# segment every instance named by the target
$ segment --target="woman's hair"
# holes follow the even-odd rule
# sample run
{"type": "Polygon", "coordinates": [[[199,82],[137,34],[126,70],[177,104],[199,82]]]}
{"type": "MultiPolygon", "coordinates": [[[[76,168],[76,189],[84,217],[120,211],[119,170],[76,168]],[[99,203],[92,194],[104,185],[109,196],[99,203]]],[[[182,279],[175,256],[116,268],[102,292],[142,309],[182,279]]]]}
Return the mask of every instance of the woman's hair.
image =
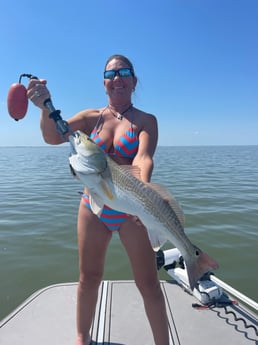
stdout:
{"type": "Polygon", "coordinates": [[[135,76],[134,68],[133,65],[129,59],[123,55],[117,54],[113,54],[115,55],[110,56],[106,62],[105,67],[105,71],[108,64],[111,60],[116,59],[120,60],[127,64],[128,66],[132,71],[135,76]]]}

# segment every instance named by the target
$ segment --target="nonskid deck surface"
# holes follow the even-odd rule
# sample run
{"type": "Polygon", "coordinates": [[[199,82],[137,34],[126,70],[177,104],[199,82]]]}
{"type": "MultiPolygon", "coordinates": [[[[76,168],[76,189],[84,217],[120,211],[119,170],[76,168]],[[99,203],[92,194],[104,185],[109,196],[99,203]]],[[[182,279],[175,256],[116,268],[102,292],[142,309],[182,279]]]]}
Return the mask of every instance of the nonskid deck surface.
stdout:
{"type": "MultiPolygon", "coordinates": [[[[216,308],[204,310],[197,310],[191,305],[198,302],[195,298],[184,291],[175,282],[162,281],[161,283],[166,302],[169,322],[170,336],[170,344],[181,345],[228,345],[232,344],[243,345],[257,344],[257,338],[254,327],[257,329],[257,319],[254,313],[249,312],[241,306],[230,306],[226,308],[216,308]],[[247,328],[242,320],[246,320],[247,328]]],[[[73,345],[76,335],[76,329],[75,318],[77,282],[50,286],[37,292],[29,298],[11,314],[0,322],[0,345],[6,345],[73,345]]],[[[99,296],[92,331],[93,344],[118,345],[154,345],[150,327],[145,314],[142,299],[133,281],[103,281],[99,290],[99,296]]]]}

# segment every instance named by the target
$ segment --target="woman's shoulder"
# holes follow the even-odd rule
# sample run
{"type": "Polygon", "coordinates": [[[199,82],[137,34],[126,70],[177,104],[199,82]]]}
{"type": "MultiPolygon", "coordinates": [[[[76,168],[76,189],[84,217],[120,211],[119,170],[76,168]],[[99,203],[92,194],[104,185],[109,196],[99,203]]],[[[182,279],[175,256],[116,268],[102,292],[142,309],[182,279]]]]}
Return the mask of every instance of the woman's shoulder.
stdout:
{"type": "Polygon", "coordinates": [[[142,110],[137,108],[134,108],[136,112],[138,118],[139,117],[140,119],[147,120],[145,119],[151,120],[149,119],[153,120],[156,120],[156,116],[153,114],[142,110]]]}
{"type": "Polygon", "coordinates": [[[92,130],[102,113],[104,109],[104,108],[90,108],[79,111],[73,117],[68,120],[69,125],[71,126],[73,130],[78,130],[76,129],[85,130],[86,127],[88,130],[87,132],[92,130]]]}
{"type": "Polygon", "coordinates": [[[135,108],[136,112],[136,118],[141,127],[145,127],[149,125],[153,126],[154,124],[156,127],[157,121],[157,119],[155,115],[151,113],[135,108]]]}
{"type": "Polygon", "coordinates": [[[75,113],[75,117],[79,117],[83,118],[81,117],[95,118],[99,116],[104,112],[102,111],[106,108],[87,108],[89,109],[84,109],[80,111],[76,114],[75,113]]]}

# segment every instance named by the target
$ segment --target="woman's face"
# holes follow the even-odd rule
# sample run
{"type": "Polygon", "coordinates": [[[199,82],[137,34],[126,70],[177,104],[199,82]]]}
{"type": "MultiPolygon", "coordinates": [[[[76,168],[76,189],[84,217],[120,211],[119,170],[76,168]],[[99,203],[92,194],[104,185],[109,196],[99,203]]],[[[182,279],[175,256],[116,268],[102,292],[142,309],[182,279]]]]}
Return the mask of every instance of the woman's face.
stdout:
{"type": "MultiPolygon", "coordinates": [[[[114,101],[126,101],[131,100],[131,95],[135,87],[137,82],[137,78],[135,76],[121,77],[117,74],[116,75],[113,79],[104,79],[104,85],[107,93],[110,99],[114,101]]],[[[121,68],[131,68],[125,62],[119,59],[112,59],[107,65],[105,70],[118,70],[121,68]]]]}

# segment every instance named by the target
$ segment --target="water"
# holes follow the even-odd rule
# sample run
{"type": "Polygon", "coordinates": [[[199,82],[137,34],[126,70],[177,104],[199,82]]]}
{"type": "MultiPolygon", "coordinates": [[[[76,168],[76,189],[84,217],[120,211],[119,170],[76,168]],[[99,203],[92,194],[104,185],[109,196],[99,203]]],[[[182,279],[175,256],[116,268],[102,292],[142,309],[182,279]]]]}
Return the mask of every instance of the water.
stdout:
{"type": "MultiPolygon", "coordinates": [[[[10,147],[0,147],[0,225],[0,320],[33,292],[38,289],[54,283],[77,281],[78,277],[77,260],[77,244],[76,233],[77,211],[80,199],[78,192],[82,190],[80,183],[71,177],[68,165],[69,146],[59,147],[10,147]]],[[[258,240],[258,146],[226,146],[224,147],[159,147],[156,153],[153,180],[166,186],[179,201],[184,211],[186,220],[186,232],[192,241],[206,251],[220,263],[220,269],[215,273],[218,277],[258,302],[257,248],[258,240]]],[[[129,263],[117,235],[115,235],[108,250],[104,279],[133,279],[129,263]]],[[[161,279],[169,278],[163,270],[160,274],[161,279]]]]}

